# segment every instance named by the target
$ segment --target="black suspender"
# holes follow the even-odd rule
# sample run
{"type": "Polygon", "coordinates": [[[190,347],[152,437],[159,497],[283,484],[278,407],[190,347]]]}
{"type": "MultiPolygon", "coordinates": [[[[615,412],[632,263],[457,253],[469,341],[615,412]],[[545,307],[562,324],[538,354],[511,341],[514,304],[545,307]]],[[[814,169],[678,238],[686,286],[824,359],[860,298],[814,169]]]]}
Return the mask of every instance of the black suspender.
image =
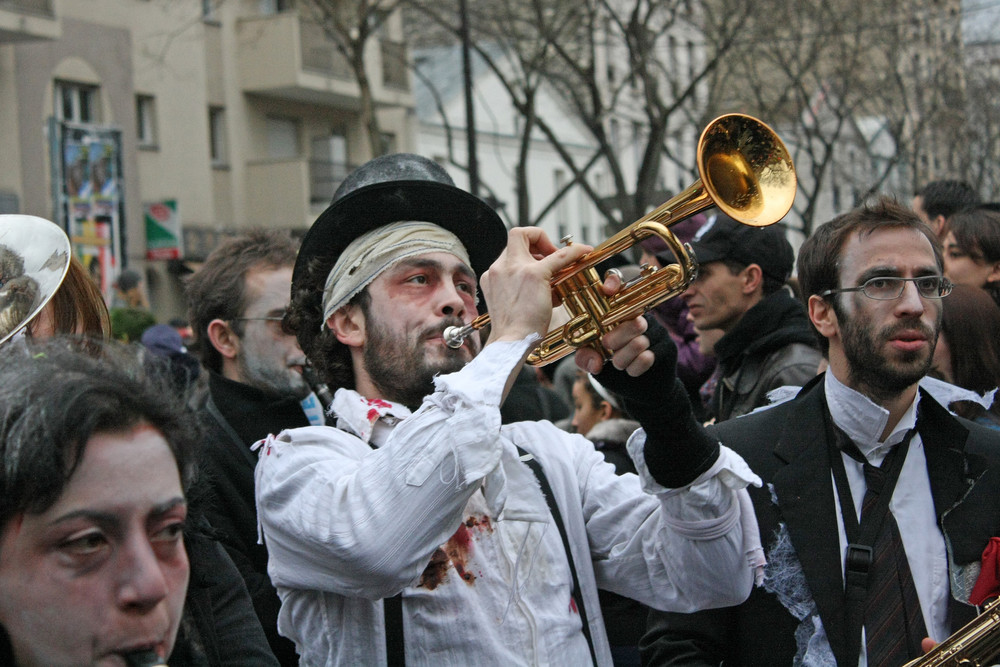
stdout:
{"type": "Polygon", "coordinates": [[[402,593],[383,599],[383,606],[385,629],[387,667],[403,667],[405,663],[405,648],[403,628],[402,593]]]}
{"type": "Polygon", "coordinates": [[[598,664],[594,645],[591,635],[588,618],[586,613],[583,593],[580,587],[569,540],[568,535],[551,487],[538,461],[533,455],[518,447],[522,459],[535,474],[554,520],[558,528],[563,544],[572,580],[572,598],[575,602],[580,615],[583,633],[587,641],[594,666],[598,664]]]}
{"type": "MultiPolygon", "coordinates": [[[[569,540],[553,491],[542,468],[533,455],[518,447],[518,451],[522,459],[535,475],[561,537],[571,575],[572,583],[571,596],[578,609],[583,631],[594,665],[598,664],[588,618],[586,613],[583,593],[580,587],[569,540]]],[[[402,594],[383,599],[383,608],[385,620],[385,627],[387,662],[387,667],[403,667],[405,663],[405,648],[403,628],[402,594]]]]}

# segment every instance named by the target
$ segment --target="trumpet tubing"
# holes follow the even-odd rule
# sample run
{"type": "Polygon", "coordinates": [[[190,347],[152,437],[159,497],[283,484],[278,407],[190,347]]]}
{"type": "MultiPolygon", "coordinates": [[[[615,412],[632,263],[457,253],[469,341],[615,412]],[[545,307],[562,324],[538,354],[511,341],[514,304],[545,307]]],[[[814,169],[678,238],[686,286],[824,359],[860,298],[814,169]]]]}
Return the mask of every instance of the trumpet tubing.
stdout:
{"type": "MultiPolygon", "coordinates": [[[[684,291],[697,275],[697,266],[689,248],[680,243],[668,227],[714,205],[740,223],[752,226],[767,226],[780,220],[790,210],[796,191],[795,170],[786,148],[773,130],[757,119],[741,114],[729,114],[717,118],[705,128],[699,140],[697,163],[700,178],[686,189],[598,246],[578,261],[556,273],[550,282],[555,297],[566,309],[570,317],[566,324],[549,332],[527,359],[529,364],[539,366],[555,362],[581,347],[589,346],[610,357],[599,341],[610,330],[684,291]],[[677,262],[662,268],[643,267],[640,276],[610,298],[604,295],[600,278],[594,266],[653,235],[663,239],[677,262]]],[[[489,314],[483,314],[464,327],[450,327],[443,333],[448,346],[458,348],[466,337],[489,323],[489,314]]]]}

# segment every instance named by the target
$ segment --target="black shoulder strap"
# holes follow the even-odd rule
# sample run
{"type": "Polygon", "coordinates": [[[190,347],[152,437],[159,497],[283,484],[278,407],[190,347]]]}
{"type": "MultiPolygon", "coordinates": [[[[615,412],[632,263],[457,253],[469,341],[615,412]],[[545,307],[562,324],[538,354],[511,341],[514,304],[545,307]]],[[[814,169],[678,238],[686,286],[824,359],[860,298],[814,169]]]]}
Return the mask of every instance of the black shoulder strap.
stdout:
{"type": "Polygon", "coordinates": [[[385,628],[386,650],[387,659],[386,663],[387,667],[405,667],[405,648],[403,628],[402,593],[398,594],[383,600],[383,607],[385,628]]]}
{"type": "Polygon", "coordinates": [[[239,435],[221,412],[214,400],[209,392],[204,403],[204,407],[207,413],[230,438],[232,441],[243,454],[247,461],[254,468],[257,463],[257,455],[251,451],[250,447],[253,443],[243,442],[239,435]]]}
{"type": "Polygon", "coordinates": [[[889,510],[890,501],[904,462],[910,441],[917,429],[912,429],[905,435],[904,439],[889,452],[883,463],[887,476],[885,487],[868,514],[858,517],[854,505],[841,451],[865,464],[865,458],[848,436],[834,424],[828,410],[825,417],[828,436],[830,462],[839,501],[845,534],[848,542],[845,558],[845,604],[846,636],[848,640],[848,664],[855,664],[859,659],[865,608],[868,590],[868,577],[873,559],[875,540],[889,510]]]}
{"type": "Polygon", "coordinates": [[[579,612],[582,625],[582,630],[589,647],[594,666],[598,664],[596,653],[585,608],[584,598],[580,587],[568,536],[553,492],[540,464],[535,457],[518,446],[517,448],[521,458],[536,476],[551,513],[559,531],[567,558],[572,580],[572,589],[571,594],[579,612]]]}

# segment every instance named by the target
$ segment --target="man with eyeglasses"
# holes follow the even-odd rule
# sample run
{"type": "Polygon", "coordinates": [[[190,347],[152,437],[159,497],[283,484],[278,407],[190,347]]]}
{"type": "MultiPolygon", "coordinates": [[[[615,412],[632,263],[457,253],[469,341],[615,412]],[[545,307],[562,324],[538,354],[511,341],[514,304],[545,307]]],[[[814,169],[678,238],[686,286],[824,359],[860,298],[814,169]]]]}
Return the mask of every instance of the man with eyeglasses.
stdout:
{"type": "MultiPolygon", "coordinates": [[[[1000,535],[1000,437],[995,432],[953,415],[917,384],[929,370],[941,325],[942,303],[952,284],[942,276],[942,257],[933,231],[910,210],[887,198],[860,207],[820,227],[799,249],[798,273],[811,320],[828,351],[829,370],[804,387],[793,400],[714,427],[711,433],[741,454],[766,483],[762,489],[750,490],[768,560],[763,587],[755,589],[746,603],[734,607],[689,615],[655,613],[641,646],[645,665],[870,665],[871,667],[897,667],[923,654],[931,642],[941,642],[977,614],[974,605],[998,591],[988,576],[979,577],[981,560],[991,537],[1000,535]]],[[[981,571],[996,570],[996,557],[981,571]]]]}
{"type": "Polygon", "coordinates": [[[267,549],[258,543],[256,508],[254,502],[254,470],[257,457],[249,450],[252,444],[284,429],[311,425],[307,411],[322,420],[322,410],[311,410],[317,401],[303,375],[306,360],[295,338],[284,331],[282,321],[290,296],[291,277],[298,246],[286,233],[259,230],[225,241],[208,256],[204,264],[190,277],[187,288],[190,321],[196,337],[196,346],[208,373],[207,392],[198,410],[206,431],[202,456],[203,476],[210,492],[206,514],[245,580],[270,645],[281,665],[299,665],[294,644],[276,633],[280,601],[267,573],[267,549]]]}

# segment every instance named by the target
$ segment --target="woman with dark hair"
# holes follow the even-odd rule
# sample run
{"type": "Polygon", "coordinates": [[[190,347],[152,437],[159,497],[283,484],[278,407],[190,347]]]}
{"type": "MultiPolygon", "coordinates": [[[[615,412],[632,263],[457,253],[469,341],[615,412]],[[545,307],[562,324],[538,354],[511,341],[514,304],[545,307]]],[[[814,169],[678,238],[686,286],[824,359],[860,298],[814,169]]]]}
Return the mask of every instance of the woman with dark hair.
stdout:
{"type": "Polygon", "coordinates": [[[219,545],[202,532],[196,513],[188,510],[198,432],[180,397],[144,367],[131,347],[92,340],[84,350],[76,338],[56,338],[0,348],[0,664],[7,666],[107,664],[160,664],[169,656],[172,664],[196,667],[276,666],[237,570],[219,545]]]}
{"type": "Polygon", "coordinates": [[[948,221],[949,231],[944,240],[944,274],[955,283],[984,288],[998,305],[1000,305],[1000,212],[993,210],[986,205],[957,212],[948,221]]]}
{"type": "MultiPolygon", "coordinates": [[[[1000,383],[1000,309],[983,289],[966,285],[956,285],[951,293],[943,301],[943,319],[942,328],[934,354],[934,372],[943,380],[981,394],[997,388],[1000,383]]],[[[969,401],[953,403],[950,407],[957,414],[1000,430],[1000,401],[995,401],[989,410],[969,401]]]]}
{"type": "Polygon", "coordinates": [[[0,663],[8,666],[118,664],[140,653],[162,659],[172,654],[183,614],[190,567],[183,539],[187,512],[186,491],[193,476],[192,453],[196,440],[183,411],[142,378],[130,353],[108,351],[99,357],[81,353],[79,347],[56,340],[30,348],[8,345],[0,353],[0,625],[0,663]]]}
{"type": "MultiPolygon", "coordinates": [[[[0,344],[0,665],[120,664],[124,654],[172,658],[173,664],[194,667],[277,667],[238,570],[217,540],[199,508],[198,490],[190,491],[193,417],[186,409],[180,393],[165,385],[165,379],[143,363],[137,347],[109,343],[110,322],[104,300],[80,263],[68,256],[68,241],[59,229],[59,240],[43,255],[61,258],[62,278],[48,288],[44,305],[4,335],[5,339],[26,333],[24,344],[0,344]],[[48,583],[57,582],[60,569],[41,570],[47,554],[56,554],[59,568],[95,552],[108,553],[116,543],[96,527],[78,531],[84,539],[68,539],[62,552],[56,543],[48,553],[16,551],[38,545],[8,542],[12,530],[60,510],[70,493],[96,472],[104,483],[85,486],[88,498],[98,503],[108,489],[121,498],[125,492],[162,490],[164,478],[172,485],[174,476],[161,464],[149,478],[152,452],[163,462],[162,449],[155,445],[163,440],[174,455],[181,479],[178,496],[186,518],[149,539],[157,554],[172,551],[175,557],[161,569],[172,582],[168,596],[152,605],[159,594],[139,601],[126,598],[130,614],[153,606],[163,633],[134,642],[117,641],[130,638],[92,635],[93,621],[118,613],[111,605],[124,603],[108,596],[108,577],[80,581],[77,598],[45,599],[54,590],[43,585],[21,588],[21,580],[34,574],[48,583]],[[51,618],[37,617],[35,626],[16,625],[32,620],[16,610],[30,603],[40,605],[51,618]],[[182,568],[183,576],[180,597],[183,612],[179,633],[173,625],[175,594],[182,568]],[[116,453],[131,452],[128,456],[99,457],[89,466],[89,452],[106,452],[109,438],[116,453]],[[71,641],[90,641],[89,651],[103,650],[109,655],[85,657],[71,641]],[[79,633],[62,629],[60,621],[81,616],[79,633]],[[114,467],[136,462],[138,471],[114,467]],[[148,449],[128,449],[135,441],[148,449]],[[39,654],[42,649],[61,652],[39,654]]],[[[37,244],[37,233],[55,225],[42,219],[25,216],[0,216],[7,229],[32,233],[8,234],[8,238],[37,244]]],[[[29,248],[12,243],[10,249],[24,256],[29,248]]],[[[85,515],[97,506],[79,505],[85,515]]],[[[140,502],[136,512],[152,511],[140,502]]]]}

